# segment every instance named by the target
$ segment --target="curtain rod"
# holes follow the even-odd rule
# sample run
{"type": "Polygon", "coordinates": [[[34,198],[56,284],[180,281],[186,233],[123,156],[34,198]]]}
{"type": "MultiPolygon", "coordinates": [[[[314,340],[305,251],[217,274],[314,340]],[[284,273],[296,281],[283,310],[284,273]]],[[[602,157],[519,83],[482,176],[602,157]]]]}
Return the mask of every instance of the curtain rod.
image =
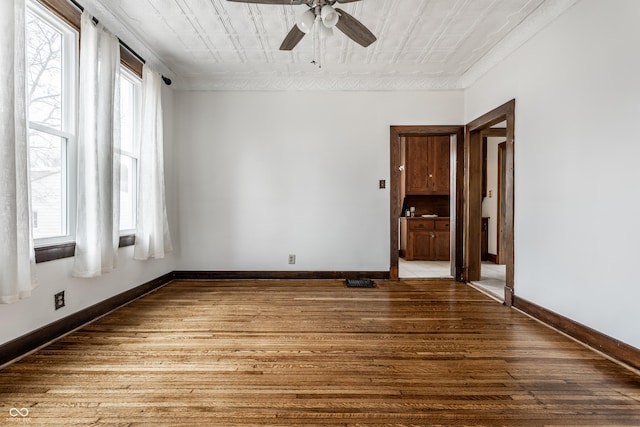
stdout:
{"type": "MultiPolygon", "coordinates": [[[[128,45],[118,37],[118,40],[121,45],[137,58],[141,63],[145,64],[146,62],[144,58],[143,58],[128,45]]],[[[69,0],[74,6],[82,12],[84,11],[84,7],[79,3],[75,0],[69,0]]],[[[171,79],[162,75],[162,79],[166,85],[171,85],[172,83],[171,79]]],[[[96,25],[99,22],[97,18],[93,17],[93,20],[96,25]]]]}

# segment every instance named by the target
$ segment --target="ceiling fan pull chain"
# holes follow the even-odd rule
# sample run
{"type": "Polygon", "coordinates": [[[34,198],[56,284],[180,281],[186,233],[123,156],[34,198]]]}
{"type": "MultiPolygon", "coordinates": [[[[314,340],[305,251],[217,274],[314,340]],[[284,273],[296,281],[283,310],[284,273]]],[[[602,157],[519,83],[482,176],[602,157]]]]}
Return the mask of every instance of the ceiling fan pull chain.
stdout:
{"type": "Polygon", "coordinates": [[[320,31],[321,19],[319,15],[316,15],[316,17],[313,29],[313,58],[312,63],[320,68],[322,67],[321,60],[320,31]]]}
{"type": "Polygon", "coordinates": [[[317,46],[318,64],[318,68],[321,69],[323,64],[323,56],[322,42],[321,27],[323,24],[321,19],[319,19],[316,26],[317,27],[316,32],[317,46]]]}
{"type": "Polygon", "coordinates": [[[316,64],[316,53],[317,25],[316,26],[314,21],[314,25],[312,29],[312,59],[311,64],[316,64]]]}

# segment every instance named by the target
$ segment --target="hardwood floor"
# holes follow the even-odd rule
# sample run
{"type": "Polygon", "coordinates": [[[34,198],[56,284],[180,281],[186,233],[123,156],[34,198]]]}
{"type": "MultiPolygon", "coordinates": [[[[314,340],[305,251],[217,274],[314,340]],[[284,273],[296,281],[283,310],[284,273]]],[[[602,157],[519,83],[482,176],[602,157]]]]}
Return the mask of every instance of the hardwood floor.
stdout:
{"type": "Polygon", "coordinates": [[[253,281],[175,282],[62,339],[0,372],[0,425],[88,426],[271,425],[303,426],[422,425],[524,426],[640,426],[640,376],[614,363],[463,284],[448,280],[377,281],[376,289],[348,289],[339,281],[253,281]],[[9,415],[11,408],[28,408],[27,417],[9,415]]]}

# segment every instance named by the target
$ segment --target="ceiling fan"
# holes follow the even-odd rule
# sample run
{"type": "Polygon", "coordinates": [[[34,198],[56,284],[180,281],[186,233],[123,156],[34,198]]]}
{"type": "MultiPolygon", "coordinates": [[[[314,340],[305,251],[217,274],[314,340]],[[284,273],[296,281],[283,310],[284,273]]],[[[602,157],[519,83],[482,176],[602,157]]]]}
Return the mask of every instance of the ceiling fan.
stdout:
{"type": "Polygon", "coordinates": [[[279,49],[286,51],[291,51],[316,24],[319,32],[324,35],[328,35],[332,34],[334,25],[336,27],[352,40],[364,47],[368,47],[371,44],[376,41],[376,37],[370,30],[354,17],[341,9],[332,7],[336,3],[349,3],[362,0],[227,0],[234,2],[281,5],[306,5],[309,9],[297,18],[296,24],[286,36],[279,49]]]}

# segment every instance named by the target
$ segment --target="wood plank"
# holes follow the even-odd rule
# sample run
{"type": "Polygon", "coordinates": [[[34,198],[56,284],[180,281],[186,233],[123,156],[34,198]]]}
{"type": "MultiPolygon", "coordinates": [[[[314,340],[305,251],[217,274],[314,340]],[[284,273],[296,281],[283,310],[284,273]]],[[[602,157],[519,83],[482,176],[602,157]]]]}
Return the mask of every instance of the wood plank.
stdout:
{"type": "Polygon", "coordinates": [[[451,252],[452,273],[453,277],[460,281],[464,281],[464,226],[465,220],[464,203],[465,179],[464,175],[465,163],[465,146],[464,142],[465,138],[465,128],[461,126],[456,134],[455,156],[456,160],[454,168],[455,186],[455,212],[452,212],[452,217],[451,232],[453,233],[452,240],[455,243],[454,248],[451,252]]]}
{"type": "Polygon", "coordinates": [[[403,178],[403,172],[405,159],[402,154],[405,142],[400,127],[390,126],[390,181],[389,185],[390,199],[389,222],[390,232],[390,279],[395,280],[399,278],[399,218],[401,217],[402,199],[404,197],[403,178]]]}
{"type": "Polygon", "coordinates": [[[506,265],[505,302],[508,306],[512,306],[512,301],[515,294],[514,271],[515,256],[514,239],[515,209],[515,146],[515,101],[506,104],[504,108],[506,109],[507,131],[506,143],[504,155],[505,174],[504,193],[504,214],[501,218],[504,237],[502,241],[501,252],[501,257],[506,265]]]}
{"type": "Polygon", "coordinates": [[[465,175],[465,194],[466,206],[465,213],[466,217],[465,226],[465,263],[466,281],[476,281],[481,279],[481,236],[482,214],[482,139],[479,131],[469,131],[465,139],[465,160],[466,164],[465,175]]]}
{"type": "MultiPolygon", "coordinates": [[[[44,349],[0,371],[0,408],[28,407],[27,423],[45,426],[74,425],[302,425],[345,426],[390,424],[399,425],[640,426],[640,376],[510,308],[500,305],[467,285],[451,280],[378,281],[375,289],[347,289],[341,280],[250,281],[176,281],[63,338],[44,349]]],[[[8,424],[15,421],[5,414],[8,424]]]]}
{"type": "Polygon", "coordinates": [[[506,137],[507,133],[507,129],[505,128],[490,128],[486,129],[483,129],[481,132],[483,137],[506,137]]]}
{"type": "Polygon", "coordinates": [[[514,296],[514,307],[541,321],[598,350],[634,367],[640,367],[640,350],[620,341],[556,313],[520,297],[514,296]]]}
{"type": "Polygon", "coordinates": [[[42,327],[32,332],[0,345],[0,368],[15,359],[21,357],[38,348],[118,308],[170,282],[173,278],[173,273],[169,273],[107,299],[42,327]]]}
{"type": "Polygon", "coordinates": [[[506,142],[503,142],[498,145],[498,194],[497,229],[497,237],[496,264],[505,264],[504,257],[501,252],[503,247],[508,247],[508,240],[510,237],[503,231],[511,225],[507,223],[505,213],[508,208],[505,197],[506,191],[505,187],[506,181],[506,142]]]}
{"type": "Polygon", "coordinates": [[[57,16],[78,32],[80,31],[81,11],[70,2],[67,0],[36,0],[41,4],[53,12],[57,16]]]}

